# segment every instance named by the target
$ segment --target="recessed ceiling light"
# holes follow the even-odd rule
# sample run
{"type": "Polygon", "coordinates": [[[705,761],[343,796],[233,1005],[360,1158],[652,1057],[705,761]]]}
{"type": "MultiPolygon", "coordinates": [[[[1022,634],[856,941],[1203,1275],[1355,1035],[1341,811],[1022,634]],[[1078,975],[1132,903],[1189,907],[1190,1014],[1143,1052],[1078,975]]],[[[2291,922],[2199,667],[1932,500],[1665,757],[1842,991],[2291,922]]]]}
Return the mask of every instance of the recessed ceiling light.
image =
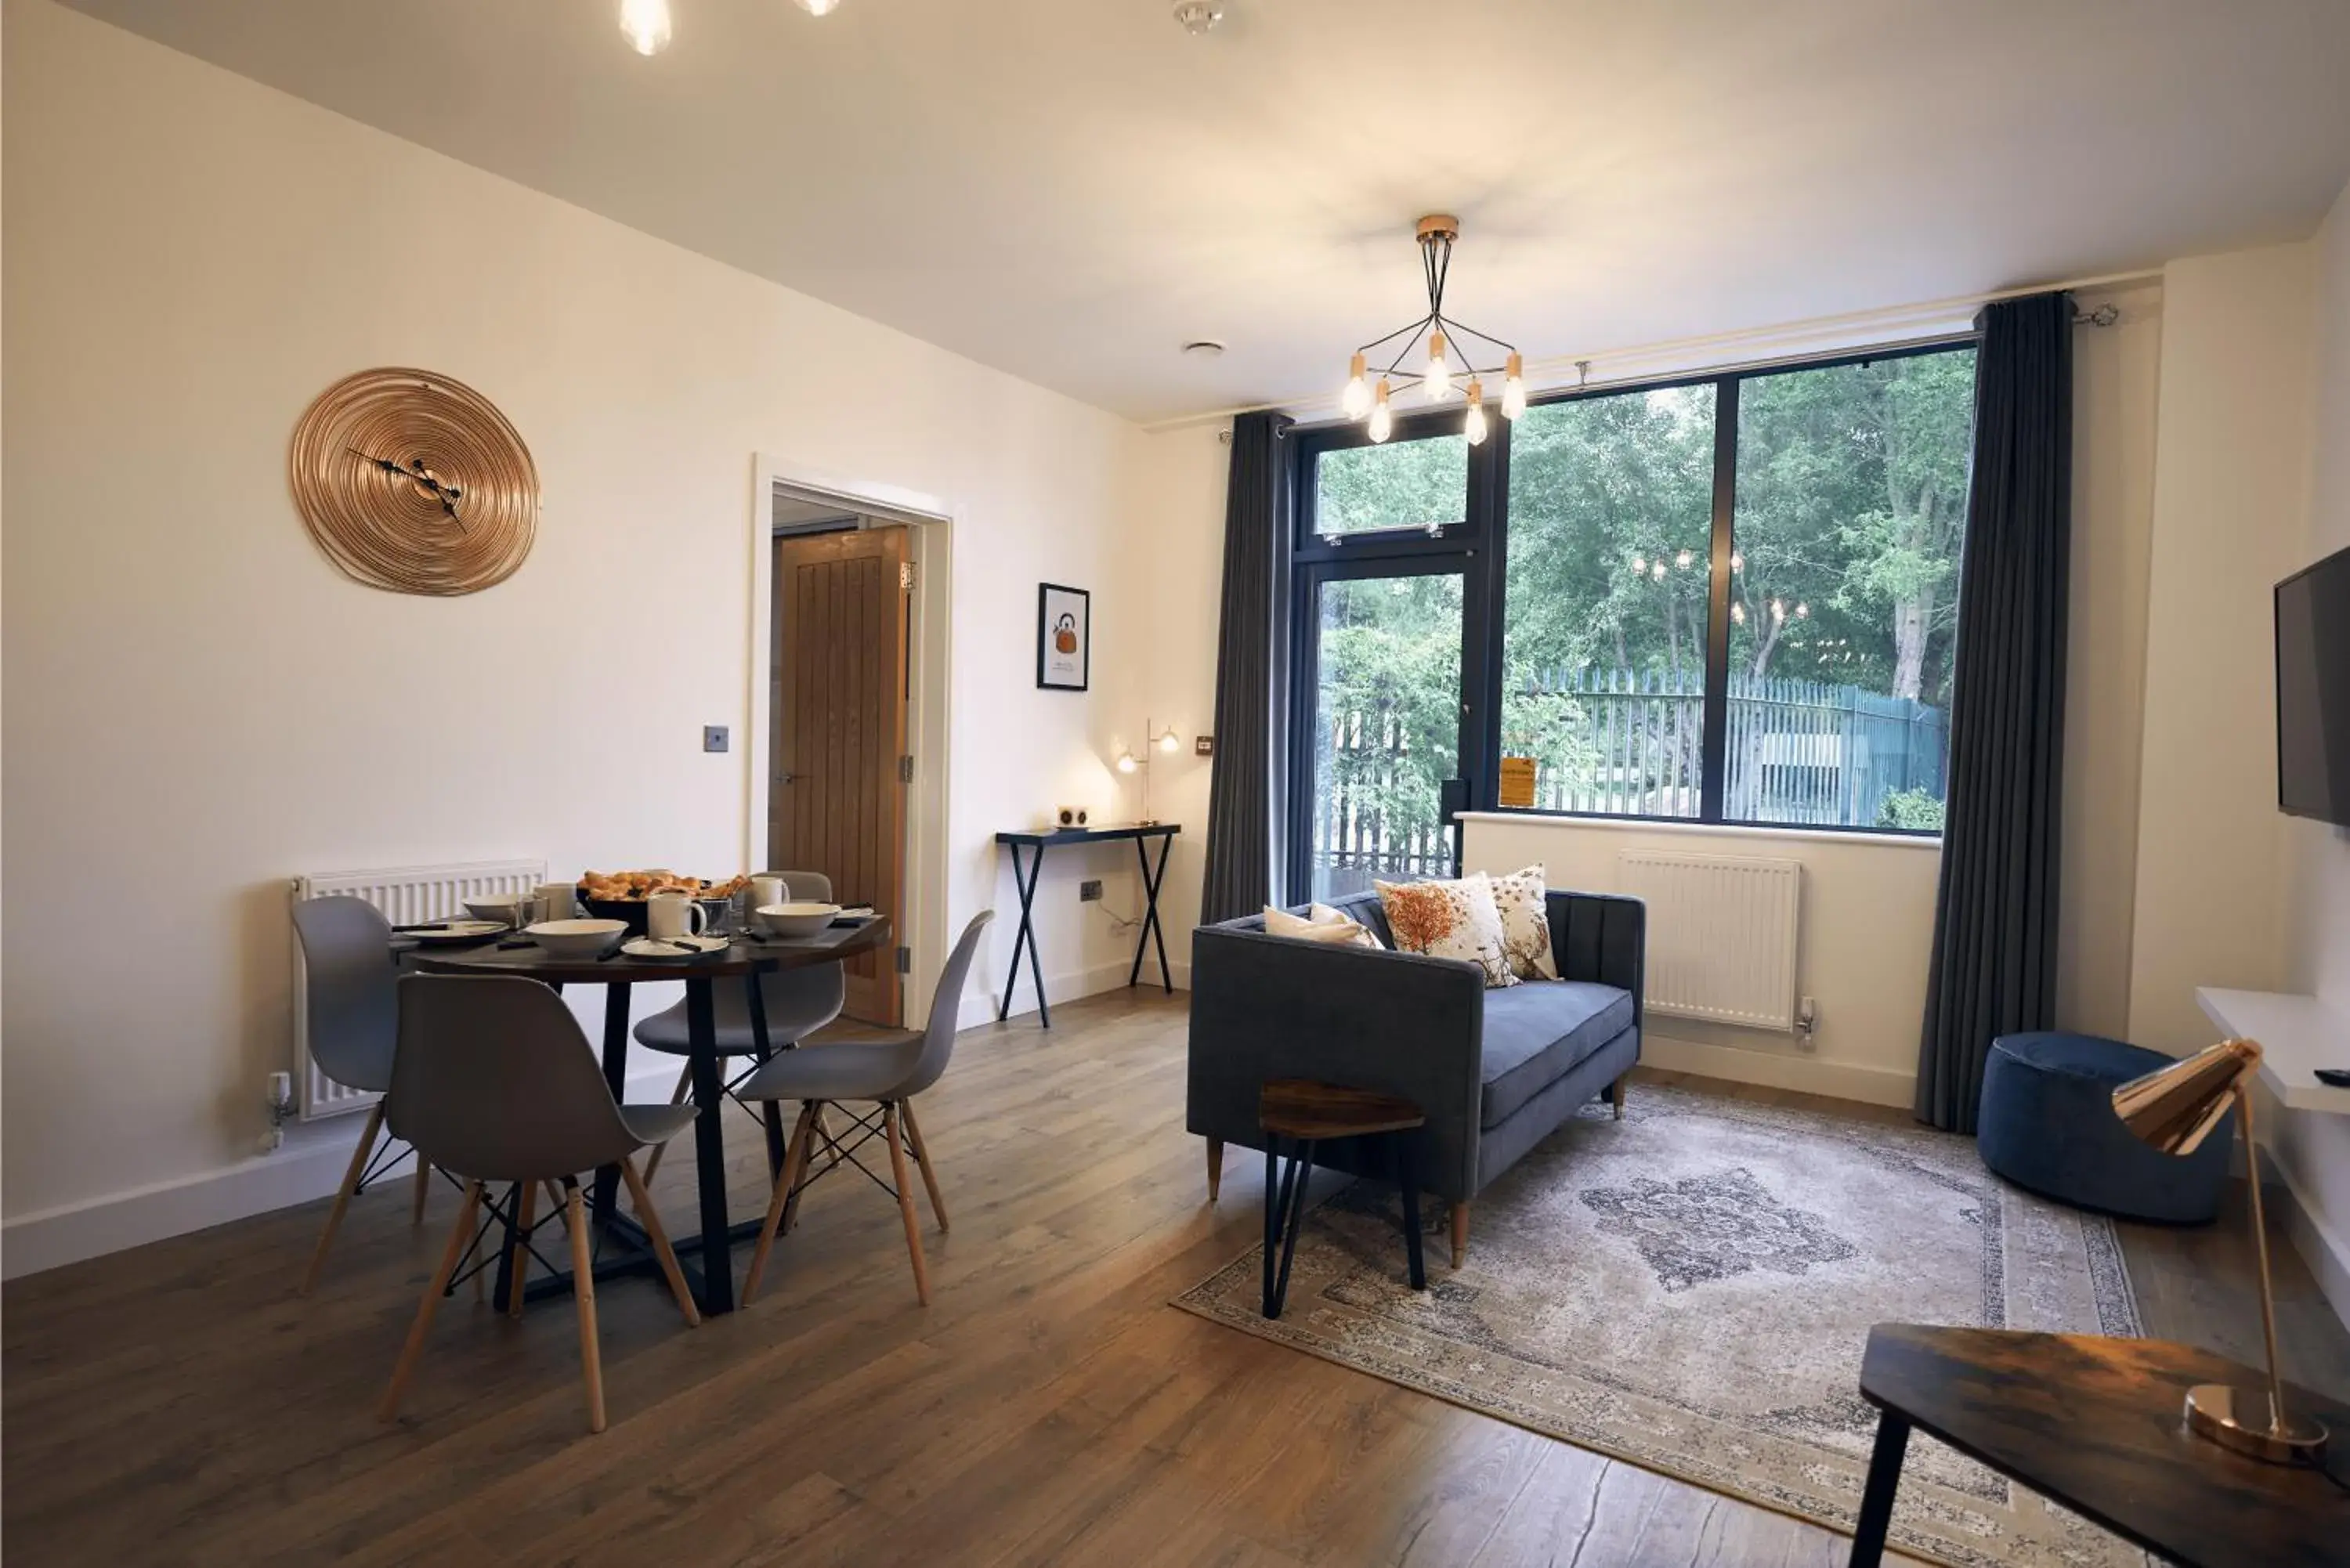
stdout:
{"type": "Polygon", "coordinates": [[[1211,338],[1202,338],[1189,341],[1182,345],[1181,350],[1185,355],[1211,359],[1225,353],[1226,345],[1223,341],[1211,338]]]}
{"type": "Polygon", "coordinates": [[[821,17],[829,14],[837,8],[841,0],[794,0],[799,7],[813,16],[821,17]]]}
{"type": "Polygon", "coordinates": [[[1205,36],[1220,23],[1223,16],[1222,7],[1206,0],[1179,0],[1173,7],[1172,17],[1192,36],[1205,36]]]}

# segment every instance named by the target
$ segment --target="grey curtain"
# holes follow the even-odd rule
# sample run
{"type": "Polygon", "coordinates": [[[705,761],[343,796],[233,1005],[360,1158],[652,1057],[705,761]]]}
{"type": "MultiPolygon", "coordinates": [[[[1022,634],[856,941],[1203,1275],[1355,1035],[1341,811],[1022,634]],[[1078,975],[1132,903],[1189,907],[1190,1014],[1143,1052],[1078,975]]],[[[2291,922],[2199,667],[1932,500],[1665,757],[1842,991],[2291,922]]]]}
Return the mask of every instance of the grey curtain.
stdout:
{"type": "Polygon", "coordinates": [[[1271,899],[1275,789],[1274,682],[1279,564],[1287,558],[1291,490],[1286,418],[1262,412],[1238,417],[1232,432],[1213,731],[1216,747],[1211,773],[1201,919],[1207,924],[1255,913],[1271,899]]]}
{"type": "Polygon", "coordinates": [[[1917,1118],[1947,1130],[1972,1133],[1989,1045],[2001,1034],[2052,1027],[2055,999],[2064,713],[2067,638],[2072,450],[2072,299],[2054,293],[1992,305],[1981,313],[1973,463],[1959,604],[1948,796],[1936,925],[1916,1090],[1917,1118]]]}

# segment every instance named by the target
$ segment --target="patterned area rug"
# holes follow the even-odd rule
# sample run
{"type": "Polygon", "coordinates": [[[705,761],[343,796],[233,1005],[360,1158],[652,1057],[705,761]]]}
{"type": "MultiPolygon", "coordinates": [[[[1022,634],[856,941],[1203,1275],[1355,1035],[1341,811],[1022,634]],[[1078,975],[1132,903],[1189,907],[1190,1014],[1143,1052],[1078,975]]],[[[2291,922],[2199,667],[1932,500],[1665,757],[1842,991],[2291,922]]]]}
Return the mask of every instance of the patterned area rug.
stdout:
{"type": "MultiPolygon", "coordinates": [[[[1759,1105],[1687,1086],[1635,1085],[1620,1124],[1593,1106],[1477,1199],[1466,1266],[1448,1272],[1441,1241],[1430,1241],[1430,1291],[1407,1289],[1394,1190],[1371,1181],[1350,1184],[1308,1216],[1283,1319],[1261,1317],[1259,1254],[1252,1250],[1175,1303],[1226,1324],[1690,1482],[1849,1532],[1857,1509],[1876,1423],[1856,1386],[1867,1327],[1884,1320],[2137,1336],[2141,1326],[2112,1224],[2036,1199],[1988,1175],[1968,1138],[1826,1112],[1759,1105]]],[[[1961,1568],[2101,1568],[2146,1561],[2126,1543],[1918,1434],[1910,1442],[1891,1534],[1898,1550],[1961,1568]]]]}

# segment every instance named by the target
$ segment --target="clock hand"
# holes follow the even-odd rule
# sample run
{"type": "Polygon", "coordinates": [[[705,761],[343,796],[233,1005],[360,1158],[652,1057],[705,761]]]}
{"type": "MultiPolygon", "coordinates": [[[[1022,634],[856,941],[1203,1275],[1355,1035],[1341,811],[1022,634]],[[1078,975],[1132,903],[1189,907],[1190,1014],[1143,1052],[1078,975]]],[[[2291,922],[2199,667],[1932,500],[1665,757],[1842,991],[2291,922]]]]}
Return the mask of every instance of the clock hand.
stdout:
{"type": "Polygon", "coordinates": [[[443,484],[419,462],[412,468],[391,460],[373,455],[355,447],[346,446],[348,452],[385,472],[397,475],[425,488],[433,495],[451,520],[463,530],[465,526],[456,509],[455,504],[463,495],[462,486],[443,484]]]}

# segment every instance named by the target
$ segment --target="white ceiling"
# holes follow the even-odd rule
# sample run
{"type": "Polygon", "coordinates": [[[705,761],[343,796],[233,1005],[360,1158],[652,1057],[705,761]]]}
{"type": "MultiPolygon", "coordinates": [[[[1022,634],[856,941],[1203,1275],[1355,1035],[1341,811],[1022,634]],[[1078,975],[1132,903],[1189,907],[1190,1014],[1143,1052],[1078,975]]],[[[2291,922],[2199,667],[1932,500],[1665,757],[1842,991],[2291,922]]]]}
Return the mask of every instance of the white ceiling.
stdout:
{"type": "Polygon", "coordinates": [[[1448,307],[1541,358],[1702,336],[2147,265],[2183,254],[2308,234],[2350,172],[2350,0],[1225,0],[1226,24],[1206,39],[1184,35],[1163,0],[850,0],[819,21],[785,0],[673,0],[674,44],[650,60],[626,47],[609,0],[73,0],[78,8],[444,152],[1076,397],[1145,421],[1332,390],[1353,346],[1419,314],[1414,218],[1441,209],[1465,220],[1448,307]],[[1220,360],[1182,357],[1178,346],[1201,336],[1230,342],[1220,360]]]}

